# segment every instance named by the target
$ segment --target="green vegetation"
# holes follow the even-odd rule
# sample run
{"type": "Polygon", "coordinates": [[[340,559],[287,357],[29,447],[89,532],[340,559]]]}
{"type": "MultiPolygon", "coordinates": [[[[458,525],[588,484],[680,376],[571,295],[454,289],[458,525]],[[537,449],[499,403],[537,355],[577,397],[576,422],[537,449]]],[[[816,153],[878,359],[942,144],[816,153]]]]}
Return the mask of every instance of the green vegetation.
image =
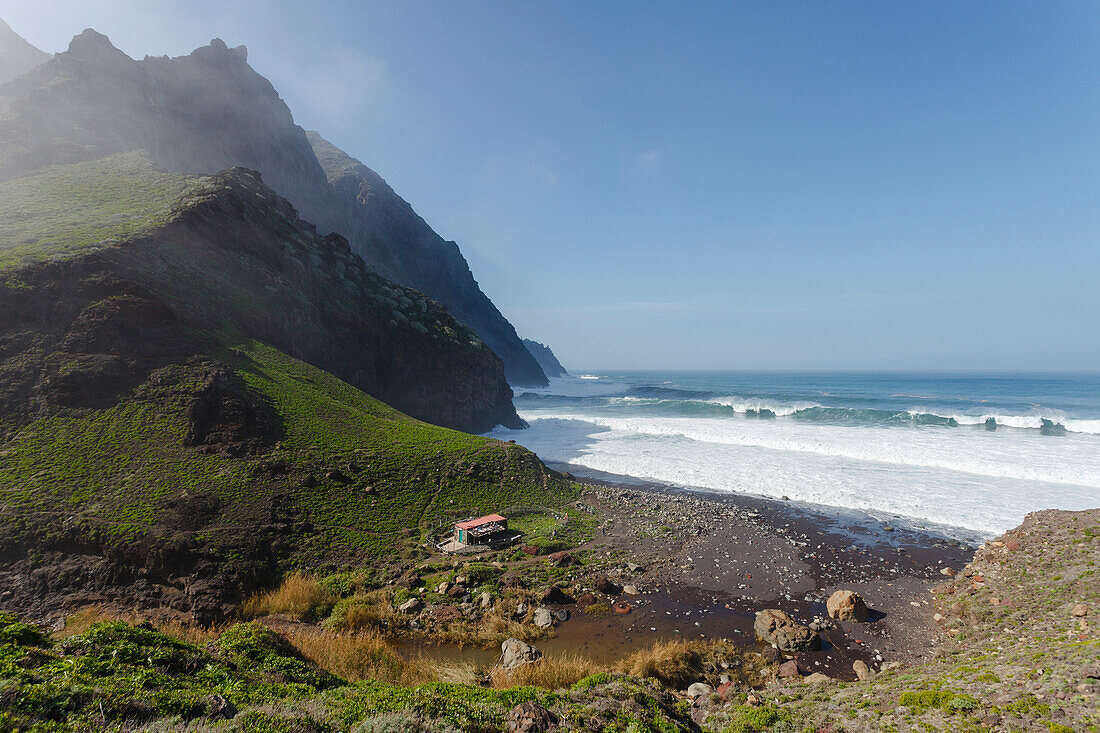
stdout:
{"type": "Polygon", "coordinates": [[[56,516],[72,517],[91,540],[118,548],[144,543],[188,509],[180,506],[180,496],[203,497],[219,511],[195,535],[212,548],[220,548],[229,564],[269,520],[276,495],[296,507],[300,521],[279,530],[282,541],[294,544],[293,563],[301,567],[361,566],[373,559],[419,553],[422,539],[455,511],[518,504],[559,504],[573,497],[572,487],[546,470],[534,455],[521,447],[421,423],[399,413],[323,371],[251,341],[222,354],[260,398],[269,402],[282,418],[286,436],[278,446],[261,455],[244,459],[187,448],[188,403],[202,381],[199,367],[175,364],[153,373],[144,385],[111,408],[60,413],[32,422],[3,444],[0,468],[0,534],[45,538],[70,530],[51,521],[56,516]]]}
{"type": "Polygon", "coordinates": [[[0,183],[0,270],[32,260],[42,260],[114,241],[133,239],[167,222],[176,208],[203,185],[204,178],[158,171],[139,153],[126,153],[89,162],[45,168],[31,175],[0,183]]]}

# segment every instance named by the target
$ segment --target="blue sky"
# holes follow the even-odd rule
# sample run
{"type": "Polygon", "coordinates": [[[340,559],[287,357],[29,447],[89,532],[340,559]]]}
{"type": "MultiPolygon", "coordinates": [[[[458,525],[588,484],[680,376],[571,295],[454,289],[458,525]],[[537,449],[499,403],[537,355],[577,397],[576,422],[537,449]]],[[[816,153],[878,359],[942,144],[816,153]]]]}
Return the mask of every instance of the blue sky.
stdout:
{"type": "Polygon", "coordinates": [[[739,3],[445,2],[35,2],[0,0],[0,16],[41,49],[57,51],[87,25],[102,31],[131,56],[186,53],[216,36],[250,47],[250,62],[276,85],[303,126],[316,129],[381,173],[442,235],[459,242],[480,284],[523,335],[550,343],[569,368],[726,368],[1099,369],[1100,347],[1100,3],[994,2],[739,3]]]}

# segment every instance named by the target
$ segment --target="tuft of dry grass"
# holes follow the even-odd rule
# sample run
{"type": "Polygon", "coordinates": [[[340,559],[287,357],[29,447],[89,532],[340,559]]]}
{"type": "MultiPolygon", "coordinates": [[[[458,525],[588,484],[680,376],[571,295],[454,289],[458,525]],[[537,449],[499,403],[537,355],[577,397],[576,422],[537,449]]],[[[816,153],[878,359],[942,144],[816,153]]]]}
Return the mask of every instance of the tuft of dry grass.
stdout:
{"type": "Polygon", "coordinates": [[[58,638],[65,639],[85,633],[93,624],[110,621],[119,621],[135,625],[148,622],[160,632],[179,640],[199,646],[204,645],[219,637],[225,626],[205,628],[175,619],[146,616],[136,612],[120,612],[102,606],[94,605],[82,608],[67,617],[63,629],[53,635],[58,638]]]}
{"type": "Polygon", "coordinates": [[[703,678],[705,646],[697,642],[682,640],[655,641],[651,646],[637,650],[621,662],[621,671],[641,678],[654,677],[666,686],[675,689],[682,689],[703,678]]]}
{"type": "Polygon", "coordinates": [[[551,690],[557,690],[569,687],[581,679],[597,672],[603,671],[603,667],[597,665],[589,658],[576,653],[570,653],[554,656],[547,656],[532,664],[527,664],[509,672],[499,668],[492,674],[492,683],[494,687],[501,689],[519,686],[533,686],[551,690]]]}
{"type": "Polygon", "coordinates": [[[314,577],[299,573],[292,573],[284,578],[281,584],[275,589],[253,595],[241,606],[241,616],[249,620],[263,615],[282,614],[299,621],[314,621],[327,614],[332,608],[336,599],[314,577]]]}

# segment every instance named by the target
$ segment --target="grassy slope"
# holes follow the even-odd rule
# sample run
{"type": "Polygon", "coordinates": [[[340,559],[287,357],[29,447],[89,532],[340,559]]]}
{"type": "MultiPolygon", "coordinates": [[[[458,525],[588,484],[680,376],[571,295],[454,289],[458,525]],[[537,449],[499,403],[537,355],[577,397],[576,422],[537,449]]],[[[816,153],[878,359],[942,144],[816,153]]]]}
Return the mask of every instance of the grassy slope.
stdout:
{"type": "Polygon", "coordinates": [[[176,205],[202,185],[204,178],[156,171],[142,155],[131,153],[79,164],[51,167],[26,177],[0,183],[0,269],[67,254],[115,240],[132,239],[167,221],[176,205]]]}
{"type": "Polygon", "coordinates": [[[331,375],[254,341],[223,354],[248,384],[271,402],[285,422],[286,438],[268,454],[247,459],[198,452],[182,444],[187,430],[186,403],[197,385],[196,372],[183,365],[172,366],[155,375],[136,393],[109,409],[78,412],[37,420],[0,448],[0,503],[8,522],[31,517],[77,517],[102,528],[111,545],[141,538],[159,522],[165,501],[184,492],[216,494],[224,509],[222,521],[204,530],[201,537],[217,545],[232,545],[234,538],[265,510],[275,486],[301,509],[302,526],[286,528],[303,540],[300,563],[392,554],[413,543],[447,511],[557,502],[570,495],[568,484],[550,474],[523,448],[422,423],[406,417],[331,375]],[[477,471],[456,470],[457,465],[478,465],[477,471]],[[281,478],[273,483],[264,479],[273,471],[281,478]]]}
{"type": "Polygon", "coordinates": [[[894,670],[869,683],[844,683],[821,686],[799,685],[770,690],[767,694],[811,730],[829,726],[831,731],[952,732],[964,733],[991,730],[1067,733],[1100,731],[1100,580],[1100,509],[1081,512],[1042,512],[1031,515],[1023,525],[981,550],[964,573],[937,588],[934,595],[946,633],[936,657],[928,663],[894,670]],[[1089,606],[1087,618],[1076,618],[1071,611],[1079,602],[1089,606]]]}

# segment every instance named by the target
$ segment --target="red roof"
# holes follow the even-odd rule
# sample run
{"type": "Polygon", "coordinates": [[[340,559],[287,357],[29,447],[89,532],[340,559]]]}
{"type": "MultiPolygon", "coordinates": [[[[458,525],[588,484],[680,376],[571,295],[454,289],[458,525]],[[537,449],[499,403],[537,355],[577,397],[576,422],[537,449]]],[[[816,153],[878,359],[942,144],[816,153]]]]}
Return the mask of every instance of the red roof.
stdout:
{"type": "Polygon", "coordinates": [[[493,514],[457,523],[455,526],[459,529],[471,529],[493,523],[506,521],[506,518],[498,514],[493,514]]]}

